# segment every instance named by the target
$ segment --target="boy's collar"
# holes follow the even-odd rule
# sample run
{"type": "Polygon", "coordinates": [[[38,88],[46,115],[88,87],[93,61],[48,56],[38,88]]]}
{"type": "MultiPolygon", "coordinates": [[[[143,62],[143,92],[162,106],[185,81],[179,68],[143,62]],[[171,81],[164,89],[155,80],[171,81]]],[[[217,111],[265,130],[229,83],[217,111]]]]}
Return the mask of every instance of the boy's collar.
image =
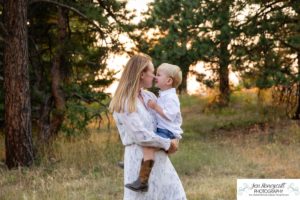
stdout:
{"type": "Polygon", "coordinates": [[[159,92],[159,96],[163,96],[167,94],[170,94],[175,93],[176,95],[176,89],[175,88],[171,88],[163,91],[160,90],[159,92]]]}

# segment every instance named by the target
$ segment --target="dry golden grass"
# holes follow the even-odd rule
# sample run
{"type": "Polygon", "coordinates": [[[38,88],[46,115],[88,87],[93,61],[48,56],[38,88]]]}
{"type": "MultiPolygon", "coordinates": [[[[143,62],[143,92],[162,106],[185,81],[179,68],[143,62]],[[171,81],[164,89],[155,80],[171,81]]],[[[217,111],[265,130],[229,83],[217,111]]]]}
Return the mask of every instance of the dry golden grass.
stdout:
{"type": "MultiPolygon", "coordinates": [[[[233,98],[233,103],[228,109],[204,111],[206,100],[198,97],[182,97],[184,123],[183,127],[185,131],[184,138],[180,145],[180,149],[171,159],[182,181],[189,200],[236,200],[236,178],[300,178],[300,128],[299,123],[287,119],[282,116],[277,116],[275,110],[257,106],[254,95],[250,91],[248,95],[237,93],[233,98]]],[[[70,199],[74,200],[91,199],[110,200],[122,199],[123,189],[123,171],[116,166],[116,162],[122,159],[123,148],[121,144],[115,126],[109,133],[105,128],[96,129],[93,124],[89,127],[91,135],[70,140],[63,137],[57,139],[49,152],[39,156],[36,165],[31,168],[22,168],[8,171],[2,164],[0,168],[0,199],[6,200],[35,199],[70,199]]],[[[4,159],[4,138],[0,136],[0,159],[4,159]]]]}

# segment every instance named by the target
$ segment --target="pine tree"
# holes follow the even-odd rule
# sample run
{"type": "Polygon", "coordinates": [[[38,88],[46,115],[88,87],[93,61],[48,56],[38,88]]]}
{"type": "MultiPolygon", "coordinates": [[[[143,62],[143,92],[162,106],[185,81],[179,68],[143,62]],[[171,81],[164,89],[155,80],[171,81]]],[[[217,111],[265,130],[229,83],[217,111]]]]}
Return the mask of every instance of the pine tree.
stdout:
{"type": "Polygon", "coordinates": [[[241,1],[238,3],[232,0],[228,1],[202,1],[182,0],[178,1],[158,0],[150,5],[150,9],[146,14],[146,20],[137,28],[138,33],[134,38],[137,42],[139,50],[146,52],[153,56],[156,62],[171,62],[182,67],[183,75],[183,90],[186,90],[186,81],[187,75],[190,70],[190,66],[195,64],[199,61],[204,61],[206,66],[215,72],[219,84],[220,97],[218,101],[219,105],[224,106],[228,105],[230,95],[229,76],[229,71],[230,65],[234,64],[237,57],[234,56],[234,51],[231,47],[233,41],[240,36],[241,31],[236,18],[236,13],[244,8],[245,2],[241,1]],[[156,31],[156,34],[149,34],[150,29],[156,31]]]}
{"type": "MultiPolygon", "coordinates": [[[[10,167],[18,165],[31,165],[33,160],[31,133],[31,123],[41,140],[36,141],[36,146],[42,143],[48,143],[60,132],[70,135],[85,133],[87,125],[91,120],[101,116],[101,114],[107,112],[107,104],[110,95],[103,92],[113,80],[114,71],[107,69],[106,60],[109,54],[123,50],[123,46],[118,40],[118,35],[123,31],[127,22],[126,16],[125,3],[114,0],[104,1],[80,1],[66,0],[62,1],[48,0],[42,0],[18,1],[15,6],[13,2],[0,0],[0,82],[3,83],[3,76],[5,80],[5,120],[7,148],[7,162],[10,167]],[[3,20],[3,12],[7,14],[3,20]],[[11,101],[17,97],[19,101],[11,101]],[[17,106],[11,106],[18,103],[22,104],[17,106]],[[17,14],[17,9],[23,11],[17,14]],[[18,26],[12,26],[16,21],[18,26]]],[[[4,91],[0,88],[0,111],[4,111],[4,91]]],[[[0,126],[4,121],[4,115],[0,112],[0,126]]]]}
{"type": "Polygon", "coordinates": [[[5,136],[6,158],[6,163],[9,169],[20,166],[28,166],[32,165],[34,160],[32,139],[31,126],[31,108],[30,99],[29,76],[28,51],[27,34],[27,0],[5,0],[4,5],[4,20],[5,24],[4,27],[6,32],[4,50],[4,78],[5,100],[5,136]]]}
{"type": "Polygon", "coordinates": [[[259,8],[244,24],[244,31],[248,40],[256,41],[247,46],[242,49],[246,53],[244,57],[246,63],[250,64],[254,67],[244,70],[243,76],[248,79],[252,79],[259,88],[269,88],[274,87],[279,90],[276,95],[282,96],[278,99],[282,101],[284,100],[287,107],[288,115],[295,111],[294,115],[290,117],[299,118],[300,107],[299,106],[299,96],[295,89],[294,90],[296,84],[299,91],[299,66],[300,34],[299,23],[300,17],[299,13],[300,6],[300,2],[292,0],[288,1],[274,1],[276,0],[263,3],[259,1],[251,1],[251,4],[259,8]],[[297,71],[293,68],[296,63],[297,71]],[[294,101],[296,96],[298,102],[294,101]]]}
{"type": "Polygon", "coordinates": [[[85,128],[91,119],[100,116],[106,107],[103,102],[107,101],[108,95],[102,92],[113,80],[113,76],[114,72],[106,69],[106,59],[110,53],[122,50],[122,46],[118,41],[115,35],[120,33],[125,22],[124,14],[125,4],[115,1],[68,1],[32,0],[29,7],[29,37],[32,84],[32,90],[34,113],[34,118],[37,119],[37,124],[41,140],[46,142],[61,130],[68,135],[73,135],[85,132],[85,128]],[[94,103],[97,109],[91,110],[89,105],[94,103]],[[97,92],[92,88],[98,88],[97,92]]]}

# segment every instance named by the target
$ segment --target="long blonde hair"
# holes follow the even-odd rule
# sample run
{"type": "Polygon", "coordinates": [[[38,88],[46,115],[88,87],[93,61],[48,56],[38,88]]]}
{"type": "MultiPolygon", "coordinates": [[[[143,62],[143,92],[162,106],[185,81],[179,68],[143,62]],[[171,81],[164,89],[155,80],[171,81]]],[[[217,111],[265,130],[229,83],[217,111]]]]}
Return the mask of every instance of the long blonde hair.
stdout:
{"type": "Polygon", "coordinates": [[[135,112],[136,110],[136,103],[139,91],[141,73],[147,71],[148,67],[151,63],[151,59],[152,58],[147,55],[143,54],[138,54],[130,58],[125,67],[119,82],[118,86],[109,106],[109,110],[112,112],[124,112],[126,107],[126,111],[131,112],[135,112]],[[127,103],[127,107],[126,106],[127,103]]]}

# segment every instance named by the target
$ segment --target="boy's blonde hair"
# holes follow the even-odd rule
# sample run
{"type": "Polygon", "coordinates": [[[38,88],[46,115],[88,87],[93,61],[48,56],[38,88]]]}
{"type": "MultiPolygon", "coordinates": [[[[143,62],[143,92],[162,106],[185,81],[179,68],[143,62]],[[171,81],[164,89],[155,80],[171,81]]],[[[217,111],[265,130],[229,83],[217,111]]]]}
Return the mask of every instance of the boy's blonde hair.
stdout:
{"type": "Polygon", "coordinates": [[[151,57],[145,54],[138,54],[130,58],[126,65],[122,74],[117,88],[115,94],[112,99],[109,106],[109,110],[112,112],[124,112],[126,107],[127,109],[125,110],[131,113],[136,111],[136,103],[139,91],[141,73],[147,71],[151,64],[152,65],[151,57]]]}
{"type": "Polygon", "coordinates": [[[167,63],[163,63],[158,67],[157,71],[163,71],[166,75],[171,77],[173,81],[172,86],[172,87],[176,88],[181,84],[182,80],[182,72],[180,68],[178,66],[167,63]]]}

